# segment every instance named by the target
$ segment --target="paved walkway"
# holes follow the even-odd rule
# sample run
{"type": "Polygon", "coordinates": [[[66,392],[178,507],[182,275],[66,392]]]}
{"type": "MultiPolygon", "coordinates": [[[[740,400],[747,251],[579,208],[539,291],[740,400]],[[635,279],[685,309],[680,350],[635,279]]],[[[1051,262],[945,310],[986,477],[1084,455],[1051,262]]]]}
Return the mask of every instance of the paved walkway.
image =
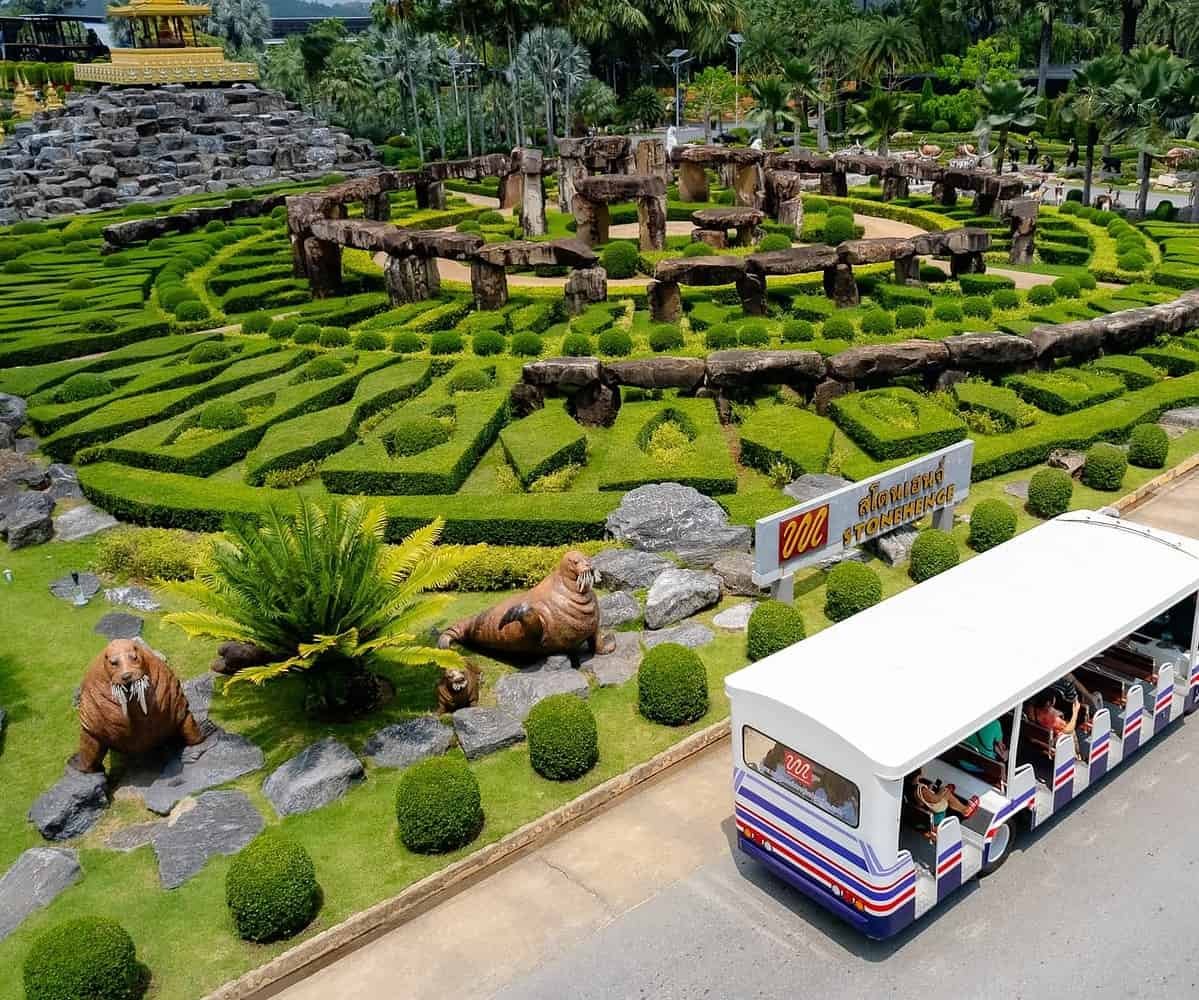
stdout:
{"type": "Polygon", "coordinates": [[[1127,519],[1180,534],[1199,537],[1199,467],[1169,484],[1167,489],[1141,504],[1128,514],[1127,519]]]}

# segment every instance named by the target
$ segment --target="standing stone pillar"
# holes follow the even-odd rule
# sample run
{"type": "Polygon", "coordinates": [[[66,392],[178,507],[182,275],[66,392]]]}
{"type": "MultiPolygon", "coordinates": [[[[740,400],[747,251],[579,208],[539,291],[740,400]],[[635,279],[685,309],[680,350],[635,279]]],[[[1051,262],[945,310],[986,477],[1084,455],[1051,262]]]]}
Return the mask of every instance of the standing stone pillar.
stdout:
{"type": "Polygon", "coordinates": [[[520,205],[523,195],[523,175],[517,170],[501,178],[499,187],[500,209],[510,209],[520,205]]]}
{"type": "Polygon", "coordinates": [[[820,173],[820,194],[828,196],[846,197],[848,193],[847,178],[843,170],[835,169],[829,172],[820,173]]]}
{"type": "Polygon", "coordinates": [[[384,281],[391,303],[396,305],[427,300],[437,296],[440,290],[440,277],[436,258],[408,254],[403,256],[389,256],[384,267],[384,281]]]}
{"type": "Polygon", "coordinates": [[[909,178],[893,173],[885,173],[882,179],[882,198],[884,202],[893,200],[897,198],[907,198],[910,192],[909,178]]]}
{"type": "Polygon", "coordinates": [[[1014,264],[1027,264],[1032,262],[1035,248],[1035,238],[1037,223],[1037,204],[1029,198],[1005,203],[1001,213],[1010,220],[1011,234],[1011,247],[1009,253],[1009,261],[1014,264]]]}
{"type": "Polygon", "coordinates": [[[727,231],[721,230],[696,228],[692,230],[691,237],[691,242],[702,242],[707,244],[715,249],[726,249],[728,245],[727,231]]]}
{"type": "Polygon", "coordinates": [[[389,221],[391,207],[388,192],[382,191],[376,194],[363,196],[363,218],[375,221],[389,221]]]}
{"type": "Polygon", "coordinates": [[[761,168],[757,163],[736,165],[733,181],[734,199],[734,205],[757,209],[761,209],[765,199],[763,176],[761,168]]]}
{"type": "Polygon", "coordinates": [[[908,256],[896,258],[894,264],[894,275],[896,284],[920,284],[920,258],[914,254],[908,256]]]}
{"type": "Polygon", "coordinates": [[[804,215],[802,197],[796,197],[778,203],[777,220],[780,225],[790,225],[794,227],[797,239],[801,239],[804,215]]]}
{"type": "Polygon", "coordinates": [[[957,205],[957,191],[955,187],[942,180],[933,183],[932,194],[933,198],[941,205],[951,207],[957,205]]]}
{"type": "Polygon", "coordinates": [[[679,165],[678,183],[679,201],[684,202],[706,202],[709,198],[709,188],[707,176],[702,164],[684,160],[679,165]]]}
{"type": "Polygon", "coordinates": [[[638,197],[637,204],[639,227],[639,244],[641,250],[664,250],[666,246],[667,198],[665,194],[660,195],[643,195],[638,197]]]}
{"type": "Polygon", "coordinates": [[[667,155],[664,141],[660,139],[644,139],[639,142],[634,151],[635,173],[645,175],[660,176],[667,185],[671,180],[671,169],[667,155]]]}
{"type": "Polygon", "coordinates": [[[984,257],[982,252],[966,252],[964,253],[952,253],[950,257],[951,271],[951,276],[956,278],[963,274],[984,273],[986,269],[984,257]]]}
{"type": "Polygon", "coordinates": [[[559,194],[559,210],[564,213],[571,213],[576,190],[575,183],[576,179],[587,176],[588,170],[582,158],[581,139],[559,140],[558,190],[559,194]]]}
{"type": "Polygon", "coordinates": [[[340,293],[342,285],[342,247],[334,242],[318,239],[312,235],[303,240],[303,251],[306,271],[314,298],[330,298],[340,293]]]}
{"type": "Polygon", "coordinates": [[[415,186],[417,207],[421,209],[444,210],[446,206],[446,198],[444,184],[439,181],[429,181],[425,182],[418,182],[415,186]]]}
{"type": "Polygon", "coordinates": [[[609,238],[609,209],[607,203],[593,202],[576,192],[572,200],[572,207],[575,220],[577,237],[591,246],[607,242],[609,238]]]}
{"type": "Polygon", "coordinates": [[[990,215],[994,212],[996,201],[996,196],[993,192],[977,191],[972,206],[972,210],[976,216],[985,216],[990,215]]]}
{"type": "Polygon", "coordinates": [[[471,284],[476,307],[480,310],[494,310],[502,308],[508,302],[508,286],[504,267],[478,258],[473,258],[470,263],[471,284]]]}
{"type": "Polygon", "coordinates": [[[755,274],[747,274],[737,280],[736,285],[741,301],[742,309],[747,315],[766,316],[765,287],[765,279],[755,274]]]}
{"type": "Polygon", "coordinates": [[[849,264],[839,263],[823,270],[823,282],[826,295],[833,300],[837,308],[843,308],[857,306],[860,301],[859,294],[852,268],[849,264]]]}
{"type": "Polygon", "coordinates": [[[548,230],[546,217],[544,184],[542,174],[543,164],[541,151],[536,149],[522,149],[520,159],[520,175],[522,180],[520,221],[523,233],[527,237],[546,235],[548,230]]]}
{"type": "Polygon", "coordinates": [[[682,313],[681,293],[679,283],[672,281],[659,281],[652,278],[647,285],[647,298],[652,320],[656,322],[662,322],[673,323],[678,321],[682,313]]]}
{"type": "Polygon", "coordinates": [[[605,301],[607,297],[607,272],[602,266],[587,268],[578,268],[571,271],[564,288],[564,296],[569,314],[573,316],[582,313],[589,305],[605,301]]]}

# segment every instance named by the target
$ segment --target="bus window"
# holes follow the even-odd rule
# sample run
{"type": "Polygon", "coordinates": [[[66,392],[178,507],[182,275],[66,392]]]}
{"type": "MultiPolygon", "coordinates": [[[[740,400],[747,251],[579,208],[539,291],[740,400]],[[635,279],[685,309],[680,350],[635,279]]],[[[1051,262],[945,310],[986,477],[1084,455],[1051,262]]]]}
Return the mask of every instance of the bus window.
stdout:
{"type": "Polygon", "coordinates": [[[860,798],[857,786],[837,773],[749,726],[743,728],[743,758],[748,768],[776,783],[789,792],[854,828],[858,827],[860,798]]]}
{"type": "Polygon", "coordinates": [[[1197,595],[1191,595],[1141,627],[1138,631],[1151,638],[1161,640],[1184,650],[1189,650],[1193,640],[1192,635],[1196,610],[1197,595]]]}

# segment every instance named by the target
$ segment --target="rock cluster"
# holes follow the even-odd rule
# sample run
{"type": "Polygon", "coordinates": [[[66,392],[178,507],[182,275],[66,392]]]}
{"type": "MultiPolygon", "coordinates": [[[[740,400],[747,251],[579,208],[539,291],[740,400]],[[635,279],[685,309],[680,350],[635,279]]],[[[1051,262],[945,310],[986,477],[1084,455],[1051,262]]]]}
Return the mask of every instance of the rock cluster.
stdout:
{"type": "Polygon", "coordinates": [[[148,89],[104,87],[97,93],[72,96],[64,109],[35,114],[33,121],[16,125],[10,142],[0,149],[0,223],[94,209],[135,201],[225,190],[279,180],[306,180],[334,171],[349,173],[376,168],[371,145],[294,107],[281,96],[248,84],[204,88],[172,84],[148,89]]]}

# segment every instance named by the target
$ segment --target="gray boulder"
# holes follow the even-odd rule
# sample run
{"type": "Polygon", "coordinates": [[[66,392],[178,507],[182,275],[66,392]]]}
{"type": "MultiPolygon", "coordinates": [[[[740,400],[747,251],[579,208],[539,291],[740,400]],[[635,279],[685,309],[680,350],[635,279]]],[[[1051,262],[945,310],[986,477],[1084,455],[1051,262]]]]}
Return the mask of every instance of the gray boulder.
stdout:
{"type": "Polygon", "coordinates": [[[77,881],[83,875],[76,851],[64,848],[34,847],[24,851],[0,879],[0,941],[4,940],[33,912],[49,904],[64,890],[77,881]]]}
{"type": "Polygon", "coordinates": [[[198,722],[202,722],[208,719],[209,712],[215,691],[214,683],[215,679],[212,673],[207,673],[183,682],[182,687],[191,712],[198,722]]]}
{"type": "Polygon", "coordinates": [[[309,812],[322,807],[343,796],[351,786],[363,780],[365,775],[362,763],[345,744],[329,736],[307,747],[297,755],[287,761],[269,776],[263,786],[263,792],[280,816],[309,812]]]}
{"type": "Polygon", "coordinates": [[[801,503],[812,500],[851,484],[850,480],[834,475],[814,473],[802,475],[783,488],[783,493],[801,503]]]}
{"type": "Polygon", "coordinates": [[[749,619],[754,609],[758,603],[754,601],[747,601],[724,610],[713,617],[713,624],[718,628],[733,631],[743,631],[747,629],[749,619]]]}
{"type": "Polygon", "coordinates": [[[919,532],[913,525],[904,525],[880,536],[871,543],[880,558],[890,566],[894,567],[909,560],[912,546],[918,536],[919,532]]]}
{"type": "Polygon", "coordinates": [[[692,568],[707,568],[713,565],[716,560],[728,552],[748,552],[751,546],[752,530],[748,525],[727,525],[721,528],[716,528],[700,536],[679,542],[674,552],[684,566],[692,568]]]}
{"type": "Polygon", "coordinates": [[[626,591],[617,591],[610,594],[603,595],[599,599],[600,621],[603,628],[611,628],[636,620],[642,613],[641,606],[638,600],[626,591]]]}
{"type": "Polygon", "coordinates": [[[139,611],[148,612],[161,610],[161,605],[150,591],[144,587],[129,585],[104,590],[104,598],[108,603],[126,606],[139,611]]]}
{"type": "Polygon", "coordinates": [[[495,695],[498,706],[523,723],[527,718],[534,705],[548,697],[558,694],[572,694],[584,699],[589,696],[589,688],[585,678],[577,671],[569,667],[563,668],[544,667],[540,669],[516,672],[504,675],[495,684],[495,695]]]}
{"type": "Polygon", "coordinates": [[[116,518],[90,504],[83,504],[53,518],[53,529],[56,540],[66,542],[79,540],[116,526],[118,522],[116,518]]]}
{"type": "Polygon", "coordinates": [[[715,632],[698,622],[687,622],[678,626],[642,633],[640,637],[642,644],[647,650],[663,643],[674,643],[691,648],[696,648],[712,641],[715,637],[715,632]]]}
{"type": "Polygon", "coordinates": [[[1063,469],[1075,478],[1081,477],[1086,458],[1085,453],[1069,449],[1059,448],[1051,451],[1048,456],[1046,464],[1050,467],[1063,469]]]}
{"type": "Polygon", "coordinates": [[[80,835],[89,830],[108,806],[107,785],[104,773],[83,773],[68,765],[64,770],[62,778],[36,800],[29,809],[28,818],[46,840],[66,840],[80,835]]]}
{"type": "Polygon", "coordinates": [[[623,548],[613,548],[600,551],[591,560],[597,577],[596,584],[611,590],[634,590],[648,587],[660,573],[675,566],[670,560],[655,553],[623,548]]]}
{"type": "Polygon", "coordinates": [[[676,483],[661,483],[639,487],[625,494],[619,507],[608,515],[606,526],[612,536],[644,551],[657,552],[675,549],[681,541],[703,538],[707,533],[728,527],[727,513],[714,500],[691,487],[676,483]]]}
{"type": "Polygon", "coordinates": [[[93,628],[93,632],[109,639],[129,639],[141,636],[144,621],[142,618],[123,612],[111,612],[104,615],[93,628]]]}
{"type": "Polygon", "coordinates": [[[626,682],[637,674],[643,656],[639,634],[631,632],[619,632],[614,634],[615,646],[611,653],[600,655],[586,655],[581,662],[581,669],[591,674],[599,687],[617,686],[626,682]]]}
{"type": "Polygon", "coordinates": [[[1183,428],[1187,430],[1199,429],[1199,406],[1191,406],[1169,410],[1161,414],[1158,422],[1164,425],[1183,428]]]}
{"type": "Polygon", "coordinates": [[[15,433],[25,423],[26,405],[23,398],[4,393],[0,393],[0,423],[8,427],[15,433]]]}
{"type": "Polygon", "coordinates": [[[422,716],[386,726],[369,737],[363,748],[364,755],[377,766],[397,768],[407,767],[425,758],[446,753],[453,741],[453,729],[432,716],[422,716]]]}
{"type": "Polygon", "coordinates": [[[747,596],[759,596],[763,590],[754,583],[752,577],[754,566],[754,560],[752,554],[741,552],[723,553],[712,565],[712,570],[721,580],[723,593],[747,596]]]}
{"type": "Polygon", "coordinates": [[[264,767],[264,754],[258,747],[243,736],[216,729],[200,746],[189,750],[175,750],[161,767],[152,767],[135,772],[121,785],[142,798],[147,809],[160,815],[168,815],[178,802],[186,797],[226,783],[264,767]]]}
{"type": "Polygon", "coordinates": [[[53,498],[42,492],[25,492],[0,500],[0,532],[6,536],[10,551],[49,541],[53,534],[54,528],[52,513],[55,502],[53,498]]]}
{"type": "Polygon", "coordinates": [[[68,574],[55,580],[50,584],[50,592],[55,596],[63,600],[70,602],[74,600],[77,590],[82,592],[85,597],[90,599],[100,591],[100,580],[95,574],[88,572],[80,572],[78,576],[78,586],[70,574],[68,574]]]}
{"type": "Polygon", "coordinates": [[[647,595],[645,611],[645,623],[651,629],[659,629],[674,623],[718,602],[721,595],[721,579],[713,573],[675,568],[662,573],[654,582],[647,595]]]}
{"type": "Polygon", "coordinates": [[[45,492],[57,499],[82,499],[84,495],[79,484],[77,469],[72,466],[64,464],[56,463],[50,465],[47,470],[47,474],[50,480],[50,485],[45,492]]]}
{"type": "Polygon", "coordinates": [[[523,741],[526,737],[521,722],[502,708],[480,707],[462,708],[453,713],[453,725],[460,745],[468,760],[475,760],[523,741]]]}
{"type": "Polygon", "coordinates": [[[244,793],[235,790],[205,792],[196,799],[193,807],[181,813],[174,823],[165,824],[155,832],[151,841],[158,861],[161,887],[171,889],[180,886],[202,870],[208,859],[216,855],[234,855],[253,840],[265,827],[264,819],[244,793]]]}

